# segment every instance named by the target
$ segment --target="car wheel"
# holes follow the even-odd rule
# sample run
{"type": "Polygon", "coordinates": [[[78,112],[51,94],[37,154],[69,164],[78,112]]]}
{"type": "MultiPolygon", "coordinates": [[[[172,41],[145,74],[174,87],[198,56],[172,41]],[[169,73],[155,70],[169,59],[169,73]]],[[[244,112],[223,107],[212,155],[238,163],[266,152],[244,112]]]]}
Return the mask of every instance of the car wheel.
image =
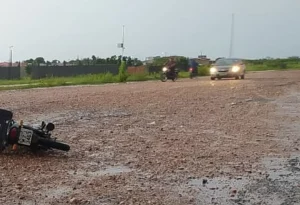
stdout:
{"type": "Polygon", "coordinates": [[[215,77],[211,77],[211,80],[215,80],[215,77]]]}
{"type": "Polygon", "coordinates": [[[239,78],[239,76],[236,76],[235,79],[238,80],[239,78]]]}
{"type": "Polygon", "coordinates": [[[245,75],[243,74],[241,77],[241,79],[245,79],[245,75]]]}

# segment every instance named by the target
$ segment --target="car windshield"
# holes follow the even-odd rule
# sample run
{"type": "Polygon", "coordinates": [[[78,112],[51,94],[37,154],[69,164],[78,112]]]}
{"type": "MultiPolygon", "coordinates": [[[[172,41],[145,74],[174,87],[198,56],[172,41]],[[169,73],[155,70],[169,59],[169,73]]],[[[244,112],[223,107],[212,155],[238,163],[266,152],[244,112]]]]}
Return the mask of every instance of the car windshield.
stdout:
{"type": "Polygon", "coordinates": [[[228,66],[233,64],[239,61],[235,59],[218,59],[215,64],[215,65],[220,66],[228,66]]]}

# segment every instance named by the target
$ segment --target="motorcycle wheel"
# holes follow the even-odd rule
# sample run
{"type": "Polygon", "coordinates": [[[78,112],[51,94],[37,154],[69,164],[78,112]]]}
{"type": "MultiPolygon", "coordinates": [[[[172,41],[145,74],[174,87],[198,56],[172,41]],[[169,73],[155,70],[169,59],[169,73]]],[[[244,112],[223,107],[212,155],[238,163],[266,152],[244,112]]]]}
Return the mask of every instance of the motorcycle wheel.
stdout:
{"type": "Polygon", "coordinates": [[[174,77],[173,76],[172,80],[174,83],[178,78],[178,73],[176,73],[174,77]]]}
{"type": "Polygon", "coordinates": [[[162,73],[161,76],[161,80],[162,82],[166,82],[167,80],[167,75],[164,73],[162,73]]]}
{"type": "Polygon", "coordinates": [[[61,143],[56,141],[50,140],[52,139],[40,138],[39,140],[39,144],[43,146],[56,149],[64,151],[68,151],[70,150],[70,146],[66,144],[61,143]]]}
{"type": "Polygon", "coordinates": [[[193,79],[193,75],[190,71],[190,76],[189,74],[190,79],[193,79]]]}

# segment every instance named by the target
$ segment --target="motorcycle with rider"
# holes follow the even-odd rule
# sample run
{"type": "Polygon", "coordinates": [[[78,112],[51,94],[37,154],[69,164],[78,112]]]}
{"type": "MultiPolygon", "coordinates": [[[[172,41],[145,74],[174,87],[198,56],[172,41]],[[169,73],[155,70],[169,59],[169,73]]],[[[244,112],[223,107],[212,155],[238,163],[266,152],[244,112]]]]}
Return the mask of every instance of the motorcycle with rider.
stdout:
{"type": "Polygon", "coordinates": [[[170,57],[166,63],[165,63],[163,68],[162,71],[161,76],[161,80],[162,82],[166,82],[169,78],[170,79],[173,81],[177,80],[178,76],[178,70],[176,68],[177,64],[176,60],[172,57],[171,58],[170,57]]]}

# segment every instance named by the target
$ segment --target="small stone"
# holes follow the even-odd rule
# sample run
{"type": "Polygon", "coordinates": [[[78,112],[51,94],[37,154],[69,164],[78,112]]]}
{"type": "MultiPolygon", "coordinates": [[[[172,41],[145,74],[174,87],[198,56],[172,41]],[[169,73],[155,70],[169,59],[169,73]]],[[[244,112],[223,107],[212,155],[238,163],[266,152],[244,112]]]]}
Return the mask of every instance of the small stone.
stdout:
{"type": "Polygon", "coordinates": [[[72,204],[74,204],[78,202],[79,201],[75,198],[72,198],[69,202],[72,204]]]}
{"type": "Polygon", "coordinates": [[[203,179],[202,184],[204,185],[208,183],[208,180],[207,179],[203,179]]]}

